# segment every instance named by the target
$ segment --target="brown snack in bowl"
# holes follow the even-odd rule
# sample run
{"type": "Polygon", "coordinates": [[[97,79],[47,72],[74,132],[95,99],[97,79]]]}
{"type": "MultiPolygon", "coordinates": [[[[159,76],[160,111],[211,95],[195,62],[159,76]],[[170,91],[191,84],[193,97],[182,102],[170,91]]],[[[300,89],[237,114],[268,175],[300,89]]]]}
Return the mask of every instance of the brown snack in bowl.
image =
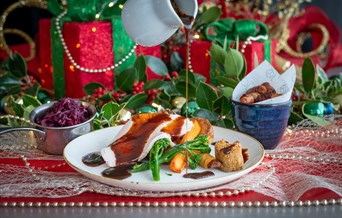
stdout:
{"type": "Polygon", "coordinates": [[[231,144],[224,140],[219,140],[215,145],[215,155],[216,159],[220,161],[222,165],[219,169],[225,172],[237,171],[242,169],[245,162],[247,161],[248,157],[247,150],[242,148],[241,144],[237,141],[231,144]]]}
{"type": "Polygon", "coordinates": [[[253,87],[246,91],[247,92],[240,97],[240,102],[247,104],[251,104],[266,100],[270,98],[279,96],[279,94],[277,94],[274,88],[267,82],[265,82],[258,86],[253,87]]]}

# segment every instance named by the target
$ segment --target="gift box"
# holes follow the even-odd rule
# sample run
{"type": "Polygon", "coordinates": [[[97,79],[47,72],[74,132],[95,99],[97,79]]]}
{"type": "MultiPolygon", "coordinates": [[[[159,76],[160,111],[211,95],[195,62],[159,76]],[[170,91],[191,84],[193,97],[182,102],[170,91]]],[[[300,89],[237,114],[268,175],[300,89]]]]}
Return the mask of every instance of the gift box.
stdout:
{"type": "MultiPolygon", "coordinates": [[[[161,58],[160,46],[146,48],[141,46],[137,46],[134,53],[124,62],[122,60],[131,50],[135,44],[127,35],[122,28],[120,19],[113,22],[104,21],[82,22],[66,22],[63,26],[63,37],[66,45],[72,57],[77,64],[83,68],[90,69],[100,69],[109,67],[116,63],[123,62],[119,67],[114,70],[107,70],[104,72],[93,73],[78,69],[74,66],[64,51],[65,49],[60,43],[60,39],[56,31],[52,27],[50,19],[43,19],[39,21],[39,59],[40,67],[38,72],[38,76],[44,88],[54,89],[56,98],[67,96],[81,99],[85,94],[82,87],[91,82],[98,82],[104,85],[107,89],[112,90],[114,87],[114,74],[122,70],[131,66],[134,62],[135,57],[141,54],[146,55],[152,55],[161,58]]],[[[155,74],[148,68],[147,73],[147,79],[160,78],[155,74]]]]}

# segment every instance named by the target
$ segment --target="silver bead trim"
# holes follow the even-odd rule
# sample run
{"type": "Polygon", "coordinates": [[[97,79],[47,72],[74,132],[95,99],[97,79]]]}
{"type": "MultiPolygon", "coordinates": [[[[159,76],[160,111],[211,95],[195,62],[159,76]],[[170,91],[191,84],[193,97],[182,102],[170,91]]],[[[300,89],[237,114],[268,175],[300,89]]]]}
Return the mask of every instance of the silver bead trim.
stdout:
{"type": "Polygon", "coordinates": [[[265,157],[267,157],[275,159],[287,159],[296,161],[301,161],[303,160],[311,162],[315,162],[323,164],[327,164],[331,163],[338,164],[342,164],[342,160],[339,160],[335,158],[332,159],[330,158],[323,159],[322,157],[314,156],[301,155],[285,154],[279,154],[267,153],[266,152],[265,157]]]}
{"type": "Polygon", "coordinates": [[[66,55],[71,63],[76,69],[89,73],[100,73],[105,72],[111,70],[113,70],[121,65],[135,52],[137,45],[137,44],[134,45],[126,56],[116,63],[114,65],[99,69],[90,69],[82,67],[78,64],[72,56],[70,52],[64,39],[60,23],[60,21],[62,18],[62,17],[66,15],[67,11],[66,9],[64,12],[57,16],[55,21],[57,33],[60,39],[66,55]]]}
{"type": "Polygon", "coordinates": [[[253,207],[257,208],[258,207],[296,207],[324,206],[331,205],[342,205],[342,198],[338,199],[334,199],[326,200],[328,199],[319,200],[293,201],[263,201],[262,203],[258,201],[253,202],[249,201],[244,202],[240,201],[218,202],[217,201],[209,202],[208,201],[204,202],[196,201],[198,202],[165,202],[167,201],[159,202],[100,202],[77,202],[79,203],[71,202],[7,202],[1,202],[0,207],[181,207],[179,208],[186,207],[236,207],[240,208],[244,207],[248,208],[253,207]]]}

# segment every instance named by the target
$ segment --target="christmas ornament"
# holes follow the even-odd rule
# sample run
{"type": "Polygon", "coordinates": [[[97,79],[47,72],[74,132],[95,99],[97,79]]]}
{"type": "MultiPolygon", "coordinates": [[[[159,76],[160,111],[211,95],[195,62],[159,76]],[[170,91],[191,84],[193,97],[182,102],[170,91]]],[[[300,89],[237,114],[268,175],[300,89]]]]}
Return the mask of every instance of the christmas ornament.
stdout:
{"type": "MultiPolygon", "coordinates": [[[[188,104],[188,116],[191,117],[192,117],[192,115],[197,109],[201,109],[200,108],[197,103],[196,101],[189,101],[188,104]]],[[[186,116],[186,104],[184,104],[181,109],[181,114],[182,116],[186,116]]]]}
{"type": "Polygon", "coordinates": [[[325,105],[322,103],[315,103],[311,104],[306,104],[304,107],[304,112],[305,114],[314,115],[320,117],[322,117],[324,115],[325,109],[325,105]]]}
{"type": "Polygon", "coordinates": [[[158,110],[153,107],[149,105],[145,105],[141,107],[137,109],[136,108],[136,112],[137,114],[144,113],[153,113],[158,112],[156,111],[158,110]]]}
{"type": "Polygon", "coordinates": [[[331,103],[324,103],[325,108],[324,112],[324,116],[325,115],[333,114],[334,113],[334,109],[331,103]]]}
{"type": "Polygon", "coordinates": [[[180,110],[185,103],[186,103],[186,99],[184,97],[178,96],[179,97],[175,97],[172,101],[172,107],[173,107],[180,110]]]}

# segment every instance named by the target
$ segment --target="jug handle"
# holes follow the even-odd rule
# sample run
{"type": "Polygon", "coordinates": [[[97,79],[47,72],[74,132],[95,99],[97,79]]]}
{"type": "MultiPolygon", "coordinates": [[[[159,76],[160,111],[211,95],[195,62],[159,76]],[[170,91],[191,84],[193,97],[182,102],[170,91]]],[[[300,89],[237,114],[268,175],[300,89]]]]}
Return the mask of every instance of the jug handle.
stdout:
{"type": "Polygon", "coordinates": [[[4,127],[0,128],[0,135],[3,134],[16,131],[33,131],[37,133],[38,133],[39,137],[40,140],[44,141],[46,138],[46,133],[43,131],[35,128],[27,127],[4,127]]]}

